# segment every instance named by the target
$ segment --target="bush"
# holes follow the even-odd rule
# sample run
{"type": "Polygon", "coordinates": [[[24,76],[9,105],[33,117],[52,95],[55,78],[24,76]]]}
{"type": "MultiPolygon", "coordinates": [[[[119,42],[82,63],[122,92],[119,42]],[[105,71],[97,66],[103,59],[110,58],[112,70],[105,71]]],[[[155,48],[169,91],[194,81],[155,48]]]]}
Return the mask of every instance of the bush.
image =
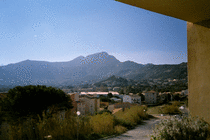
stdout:
{"type": "Polygon", "coordinates": [[[175,118],[176,117],[171,117],[170,119],[166,120],[161,120],[161,121],[158,126],[157,124],[154,130],[153,129],[153,133],[151,136],[152,140],[204,140],[207,138],[208,132],[208,124],[204,121],[203,120],[198,118],[197,116],[196,118],[190,117],[184,117],[180,120],[175,118]]]}
{"type": "Polygon", "coordinates": [[[6,97],[2,100],[2,111],[5,111],[5,116],[9,121],[9,119],[14,122],[17,118],[21,118],[22,120],[23,121],[30,117],[37,118],[37,114],[38,115],[42,117],[43,110],[46,113],[49,109],[52,113],[56,113],[60,110],[65,110],[73,108],[71,98],[62,91],[62,90],[51,87],[42,86],[38,85],[37,86],[31,85],[27,86],[23,86],[25,87],[18,86],[14,88],[9,90],[6,97]]]}
{"type": "Polygon", "coordinates": [[[52,113],[52,117],[49,117],[43,112],[42,116],[38,117],[38,119],[27,118],[23,123],[17,123],[18,125],[7,124],[1,126],[2,132],[0,136],[0,139],[5,140],[22,140],[35,139],[44,140],[46,136],[50,136],[54,140],[58,140],[62,139],[69,140],[73,140],[77,139],[77,127],[79,130],[79,139],[81,140],[85,139],[89,140],[96,139],[106,136],[116,134],[120,134],[126,131],[127,129],[126,127],[130,128],[141,122],[142,119],[147,118],[146,107],[138,106],[134,106],[129,109],[126,109],[123,113],[122,111],[115,116],[109,113],[105,112],[102,114],[98,114],[94,116],[80,116],[78,119],[77,116],[73,115],[70,110],[66,111],[64,119],[58,115],[52,113]],[[78,123],[78,128],[77,126],[78,123]]]}
{"type": "Polygon", "coordinates": [[[93,116],[91,116],[90,121],[91,127],[94,133],[102,135],[109,135],[114,133],[114,120],[113,115],[112,115],[108,113],[102,113],[104,114],[100,114],[93,116]]]}
{"type": "Polygon", "coordinates": [[[181,112],[178,107],[179,106],[171,105],[165,105],[161,110],[160,108],[160,112],[163,114],[171,114],[169,115],[176,114],[181,114],[181,112]]]}
{"type": "MultiPolygon", "coordinates": [[[[47,118],[43,112],[42,120],[41,117],[38,121],[34,119],[29,119],[21,124],[22,123],[18,123],[18,125],[14,125],[8,124],[1,127],[4,131],[0,137],[0,139],[5,140],[22,140],[37,139],[42,140],[46,139],[43,137],[51,135],[49,136],[51,136],[53,140],[57,140],[64,139],[73,140],[77,138],[77,118],[74,116],[68,116],[64,119],[60,119],[60,117],[54,114],[51,118],[47,118]]],[[[79,139],[87,139],[87,135],[91,133],[91,129],[90,124],[88,118],[79,117],[79,122],[79,139]]]]}
{"type": "Polygon", "coordinates": [[[115,124],[116,125],[121,125],[129,129],[140,123],[142,119],[146,119],[147,118],[146,109],[145,107],[138,106],[134,106],[129,109],[125,109],[124,113],[122,110],[115,113],[115,118],[114,116],[115,124]]]}
{"type": "Polygon", "coordinates": [[[116,134],[121,134],[127,131],[127,128],[123,126],[119,125],[118,125],[114,127],[114,130],[116,134]]]}
{"type": "Polygon", "coordinates": [[[171,104],[178,107],[182,104],[178,101],[175,101],[171,104]]]}
{"type": "Polygon", "coordinates": [[[112,114],[112,112],[106,109],[102,110],[95,114],[102,114],[106,112],[107,113],[112,114]]]}

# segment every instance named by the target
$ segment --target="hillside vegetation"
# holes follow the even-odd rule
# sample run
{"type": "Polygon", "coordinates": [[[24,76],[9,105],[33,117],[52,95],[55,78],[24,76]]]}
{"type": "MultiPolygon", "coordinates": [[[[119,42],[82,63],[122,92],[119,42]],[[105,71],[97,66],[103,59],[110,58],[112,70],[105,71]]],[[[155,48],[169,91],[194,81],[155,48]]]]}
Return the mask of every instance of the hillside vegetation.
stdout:
{"type": "Polygon", "coordinates": [[[152,64],[144,65],[129,61],[121,62],[114,57],[105,52],[93,54],[86,57],[81,56],[70,61],[66,62],[56,62],[36,61],[28,60],[13,64],[6,65],[0,67],[0,83],[1,87],[11,86],[35,85],[60,86],[65,86],[85,84],[92,84],[108,78],[113,75],[124,78],[124,79],[119,78],[115,79],[117,85],[123,84],[123,86],[127,85],[134,80],[139,81],[151,79],[165,79],[169,78],[174,79],[187,79],[187,63],[183,63],[175,65],[154,65],[152,64]]]}

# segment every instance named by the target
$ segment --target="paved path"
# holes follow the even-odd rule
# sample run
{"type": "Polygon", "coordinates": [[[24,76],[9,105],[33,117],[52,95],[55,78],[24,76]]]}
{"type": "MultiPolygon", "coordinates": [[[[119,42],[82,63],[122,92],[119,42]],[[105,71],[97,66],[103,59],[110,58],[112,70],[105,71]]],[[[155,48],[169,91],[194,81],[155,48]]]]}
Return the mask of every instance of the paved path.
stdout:
{"type": "Polygon", "coordinates": [[[119,136],[113,138],[109,138],[106,140],[150,140],[150,139],[149,135],[152,134],[152,128],[153,128],[156,126],[154,125],[159,123],[161,119],[159,118],[154,118],[156,119],[145,120],[144,119],[143,124],[139,125],[134,129],[130,130],[123,134],[119,136]]]}
{"type": "MultiPolygon", "coordinates": [[[[133,129],[132,130],[128,130],[127,132],[116,137],[104,139],[100,139],[103,140],[150,140],[150,139],[149,135],[152,134],[152,131],[156,124],[157,124],[163,119],[167,119],[175,115],[167,115],[162,116],[159,114],[155,115],[155,114],[153,115],[155,118],[148,120],[143,120],[143,123],[140,125],[139,125],[133,129]]],[[[185,113],[188,114],[188,113],[189,112],[185,113]]],[[[186,111],[185,109],[184,111],[186,111]]]]}
{"type": "Polygon", "coordinates": [[[189,113],[189,109],[186,108],[186,105],[182,106],[185,108],[180,110],[181,111],[183,116],[188,116],[190,112],[189,113]]]}
{"type": "MultiPolygon", "coordinates": [[[[100,140],[150,140],[150,139],[149,135],[152,134],[152,131],[155,126],[155,124],[158,124],[161,120],[162,119],[167,119],[175,115],[169,115],[171,116],[167,115],[162,116],[159,114],[153,114],[153,115],[155,118],[148,120],[143,120],[143,123],[142,124],[137,126],[133,129],[132,130],[128,130],[127,132],[116,137],[111,138],[107,138],[107,139],[105,138],[100,140]]],[[[188,116],[189,112],[189,110],[185,108],[182,110],[181,111],[183,116],[188,116]]]]}

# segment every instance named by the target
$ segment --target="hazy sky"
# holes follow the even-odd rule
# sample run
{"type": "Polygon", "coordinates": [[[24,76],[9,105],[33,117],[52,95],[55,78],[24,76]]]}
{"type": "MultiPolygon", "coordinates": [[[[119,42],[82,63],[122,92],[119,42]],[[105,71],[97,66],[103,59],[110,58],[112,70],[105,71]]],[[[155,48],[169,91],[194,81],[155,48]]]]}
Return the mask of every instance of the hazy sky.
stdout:
{"type": "Polygon", "coordinates": [[[27,59],[32,60],[41,60],[53,62],[69,61],[79,56],[86,56],[95,53],[105,51],[109,54],[114,56],[122,62],[129,60],[135,62],[144,64],[148,63],[159,64],[178,64],[182,62],[187,62],[187,39],[186,22],[181,20],[159,14],[111,0],[23,0],[19,1],[15,0],[0,0],[0,65],[5,65],[22,61],[27,59]]]}

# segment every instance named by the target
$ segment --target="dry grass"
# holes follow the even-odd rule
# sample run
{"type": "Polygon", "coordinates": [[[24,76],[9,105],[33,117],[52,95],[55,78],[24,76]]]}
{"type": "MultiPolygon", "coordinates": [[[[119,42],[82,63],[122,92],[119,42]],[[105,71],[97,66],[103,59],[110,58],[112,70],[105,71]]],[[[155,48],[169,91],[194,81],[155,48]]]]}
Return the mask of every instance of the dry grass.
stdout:
{"type": "Polygon", "coordinates": [[[179,109],[177,108],[182,104],[178,101],[174,101],[170,103],[173,105],[164,105],[160,106],[148,107],[148,109],[147,113],[150,114],[179,114],[181,113],[179,109]]]}
{"type": "Polygon", "coordinates": [[[148,107],[148,109],[147,113],[150,114],[160,114],[161,112],[160,111],[161,107],[160,106],[157,106],[153,107],[148,107]]]}
{"type": "Polygon", "coordinates": [[[127,131],[127,128],[123,126],[119,125],[118,125],[114,127],[115,134],[121,134],[127,131]]]}
{"type": "Polygon", "coordinates": [[[162,109],[161,107],[161,112],[160,110],[161,114],[171,114],[169,115],[177,114],[181,114],[181,112],[178,107],[179,106],[171,105],[165,105],[162,109]]]}
{"type": "Polygon", "coordinates": [[[112,115],[108,113],[102,113],[104,114],[100,114],[93,116],[91,116],[90,121],[91,127],[94,132],[95,133],[105,135],[110,135],[114,133],[114,119],[113,115],[112,115]]]}
{"type": "Polygon", "coordinates": [[[10,124],[2,126],[1,131],[0,139],[5,140],[27,140],[32,139],[45,140],[49,135],[48,139],[59,140],[73,140],[77,139],[77,125],[78,123],[79,140],[86,140],[97,139],[106,136],[114,134],[120,134],[124,132],[129,128],[134,126],[140,123],[142,119],[148,118],[146,112],[144,111],[146,108],[139,106],[134,106],[129,109],[127,109],[123,112],[124,111],[117,111],[114,115],[108,113],[98,114],[94,116],[88,116],[84,117],[80,116],[79,118],[73,115],[68,110],[64,119],[62,119],[56,115],[54,115],[50,118],[47,118],[45,114],[43,114],[43,119],[35,120],[32,119],[24,122],[25,123],[19,123],[19,125],[10,125],[10,124]]]}
{"type": "Polygon", "coordinates": [[[178,101],[174,101],[173,100],[172,105],[179,107],[181,104],[182,103],[178,101]]]}
{"type": "Polygon", "coordinates": [[[127,108],[123,111],[121,110],[115,113],[115,122],[118,126],[118,124],[123,126],[127,128],[131,128],[135,126],[136,125],[141,123],[142,119],[146,119],[147,118],[146,109],[146,108],[139,106],[134,106],[129,109],[127,108]]]}
{"type": "MultiPolygon", "coordinates": [[[[43,120],[40,119],[39,121],[35,120],[29,120],[24,122],[24,123],[17,125],[10,125],[10,123],[6,129],[5,127],[7,133],[2,133],[0,137],[0,139],[9,140],[22,140],[35,139],[44,140],[46,136],[51,135],[53,139],[57,140],[58,139],[65,139],[72,140],[76,138],[77,130],[77,118],[73,116],[67,116],[67,118],[63,120],[59,118],[59,117],[55,115],[51,118],[46,118],[45,114],[43,114],[43,120]]],[[[82,118],[81,118],[79,122],[80,128],[79,126],[80,137],[82,137],[87,134],[91,132],[89,123],[87,122],[82,118]]]]}

